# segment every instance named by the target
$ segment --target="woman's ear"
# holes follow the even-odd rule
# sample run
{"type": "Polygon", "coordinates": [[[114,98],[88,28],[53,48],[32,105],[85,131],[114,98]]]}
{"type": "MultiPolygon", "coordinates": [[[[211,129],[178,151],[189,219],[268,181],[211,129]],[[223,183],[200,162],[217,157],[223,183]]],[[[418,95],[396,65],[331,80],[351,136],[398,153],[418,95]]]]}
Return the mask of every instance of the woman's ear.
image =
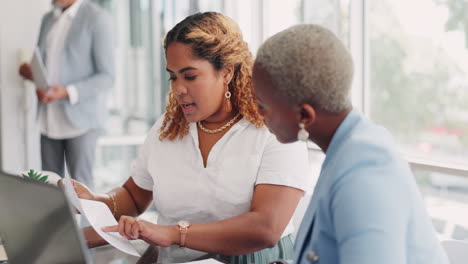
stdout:
{"type": "Polygon", "coordinates": [[[223,80],[226,85],[230,83],[233,77],[234,73],[234,66],[227,66],[222,70],[223,80]]]}
{"type": "Polygon", "coordinates": [[[300,107],[300,117],[299,121],[305,125],[305,127],[308,127],[314,123],[315,123],[316,119],[316,110],[311,105],[307,104],[301,104],[300,107]]]}

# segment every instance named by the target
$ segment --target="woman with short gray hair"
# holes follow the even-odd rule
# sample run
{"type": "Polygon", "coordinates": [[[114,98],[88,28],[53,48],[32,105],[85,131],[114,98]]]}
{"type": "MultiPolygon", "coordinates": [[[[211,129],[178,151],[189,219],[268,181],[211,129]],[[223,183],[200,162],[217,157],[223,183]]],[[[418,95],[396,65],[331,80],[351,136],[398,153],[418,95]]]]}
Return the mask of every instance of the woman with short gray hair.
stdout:
{"type": "Polygon", "coordinates": [[[281,143],[310,140],[319,146],[326,156],[313,196],[297,236],[295,253],[296,263],[396,264],[411,263],[415,264],[448,263],[447,258],[437,238],[409,166],[398,152],[391,136],[386,129],[373,123],[352,107],[350,97],[353,69],[351,56],[345,47],[333,33],[319,25],[298,25],[285,30],[268,39],[259,49],[253,72],[254,88],[260,112],[264,117],[265,123],[281,143]]]}

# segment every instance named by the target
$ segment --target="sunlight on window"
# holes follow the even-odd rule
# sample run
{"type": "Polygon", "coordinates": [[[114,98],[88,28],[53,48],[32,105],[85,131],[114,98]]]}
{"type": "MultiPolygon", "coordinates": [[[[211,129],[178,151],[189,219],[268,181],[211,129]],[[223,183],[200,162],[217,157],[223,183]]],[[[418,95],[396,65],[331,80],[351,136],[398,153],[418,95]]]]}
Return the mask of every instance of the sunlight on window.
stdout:
{"type": "Polygon", "coordinates": [[[369,91],[370,117],[391,130],[401,148],[411,156],[455,164],[465,164],[468,157],[468,88],[468,46],[465,40],[468,33],[462,28],[454,25],[456,19],[462,19],[457,23],[461,23],[465,17],[460,17],[456,10],[451,10],[449,3],[457,1],[468,6],[463,0],[437,1],[420,0],[410,1],[398,1],[369,1],[368,22],[370,63],[369,68],[369,91]]]}

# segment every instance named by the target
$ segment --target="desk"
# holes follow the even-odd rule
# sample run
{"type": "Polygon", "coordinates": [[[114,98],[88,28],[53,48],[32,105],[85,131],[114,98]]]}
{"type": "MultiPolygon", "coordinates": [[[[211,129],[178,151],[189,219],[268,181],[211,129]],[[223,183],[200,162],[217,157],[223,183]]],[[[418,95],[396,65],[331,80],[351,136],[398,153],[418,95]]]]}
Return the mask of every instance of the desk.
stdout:
{"type": "MultiPolygon", "coordinates": [[[[116,262],[117,263],[136,263],[139,259],[136,257],[128,255],[116,249],[111,246],[102,247],[96,251],[93,257],[94,259],[94,263],[99,264],[116,262]]],[[[0,264],[8,264],[7,259],[5,251],[3,245],[0,245],[0,264]]],[[[137,262],[140,263],[155,263],[153,262],[145,262],[143,259],[143,262],[137,262]]]]}

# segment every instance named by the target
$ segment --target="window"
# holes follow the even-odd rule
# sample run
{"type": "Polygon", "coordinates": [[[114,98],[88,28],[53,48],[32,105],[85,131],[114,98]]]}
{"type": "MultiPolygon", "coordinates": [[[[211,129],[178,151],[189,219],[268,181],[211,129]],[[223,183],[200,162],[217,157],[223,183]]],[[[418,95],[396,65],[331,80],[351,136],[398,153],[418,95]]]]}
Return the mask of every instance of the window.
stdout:
{"type": "Polygon", "coordinates": [[[106,191],[124,182],[129,176],[131,162],[137,155],[137,146],[142,143],[147,132],[161,113],[163,109],[164,87],[160,85],[160,34],[155,26],[157,21],[157,1],[144,0],[128,1],[106,0],[95,0],[102,6],[110,12],[114,19],[116,67],[116,84],[108,95],[109,117],[105,127],[105,134],[98,142],[95,173],[96,191],[106,191]]]}
{"type": "Polygon", "coordinates": [[[426,204],[429,214],[433,221],[435,227],[441,239],[451,239],[468,240],[468,178],[460,176],[436,172],[428,170],[415,169],[413,172],[426,204]]]}
{"type": "Polygon", "coordinates": [[[363,90],[363,110],[370,118],[389,129],[400,148],[406,155],[411,163],[417,182],[424,197],[428,211],[440,236],[446,239],[468,239],[468,215],[463,213],[468,211],[468,174],[466,163],[468,156],[468,82],[468,27],[465,27],[468,16],[463,10],[467,10],[468,2],[461,0],[418,0],[410,1],[396,0],[364,1],[363,45],[363,56],[361,68],[364,73],[363,90]]]}
{"type": "Polygon", "coordinates": [[[369,62],[368,113],[370,117],[390,130],[403,150],[410,156],[456,165],[464,165],[468,159],[468,51],[467,32],[462,26],[468,17],[465,13],[459,11],[458,4],[468,8],[468,2],[458,0],[440,1],[436,0],[394,1],[385,0],[383,1],[368,1],[368,30],[369,62]]]}

